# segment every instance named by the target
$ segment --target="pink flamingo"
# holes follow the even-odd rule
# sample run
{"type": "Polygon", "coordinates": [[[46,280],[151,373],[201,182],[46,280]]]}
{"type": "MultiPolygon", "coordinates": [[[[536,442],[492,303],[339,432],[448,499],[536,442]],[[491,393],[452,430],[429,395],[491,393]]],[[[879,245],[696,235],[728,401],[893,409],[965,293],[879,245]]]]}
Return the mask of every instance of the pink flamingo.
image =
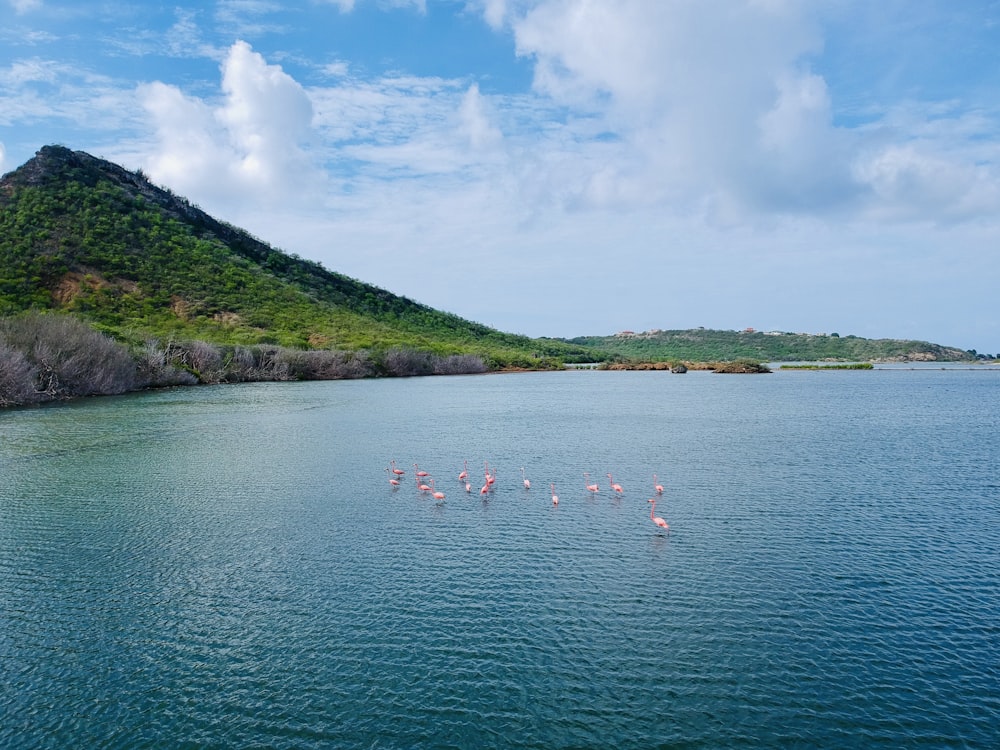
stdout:
{"type": "Polygon", "coordinates": [[[421,477],[427,477],[431,475],[428,472],[419,470],[418,466],[415,462],[413,465],[416,471],[416,476],[421,477]]]}
{"type": "Polygon", "coordinates": [[[422,492],[427,492],[431,491],[431,487],[419,479],[415,479],[417,486],[418,490],[422,492]]]}
{"type": "Polygon", "coordinates": [[[584,475],[587,482],[586,487],[587,490],[593,493],[597,493],[599,490],[598,484],[594,483],[590,483],[590,474],[584,471],[584,475]]]}
{"type": "Polygon", "coordinates": [[[525,489],[530,489],[531,484],[529,480],[525,476],[525,471],[524,467],[521,467],[522,476],[523,484],[525,489]]]}
{"type": "Polygon", "coordinates": [[[464,463],[464,469],[458,476],[458,481],[463,481],[467,479],[468,476],[467,459],[464,463]]]}
{"type": "Polygon", "coordinates": [[[654,498],[647,501],[652,504],[650,514],[650,519],[659,527],[669,531],[669,526],[665,520],[661,517],[654,515],[656,503],[656,499],[654,498]]]}
{"type": "Polygon", "coordinates": [[[391,462],[392,471],[395,475],[400,476],[404,475],[406,471],[396,468],[396,463],[394,459],[391,462]]]}
{"type": "Polygon", "coordinates": [[[386,467],[385,470],[389,476],[389,482],[391,486],[392,484],[393,489],[397,489],[400,485],[399,480],[393,478],[389,471],[391,471],[389,467],[386,467]]]}
{"type": "Polygon", "coordinates": [[[610,472],[606,475],[611,483],[611,489],[619,495],[623,494],[623,489],[621,485],[613,482],[612,474],[610,472]]]}
{"type": "Polygon", "coordinates": [[[470,482],[466,481],[465,484],[465,489],[466,493],[471,493],[472,486],[470,482]]]}
{"type": "Polygon", "coordinates": [[[658,483],[657,478],[657,474],[653,473],[654,483],[654,488],[657,494],[662,495],[664,491],[664,487],[658,483]]]}
{"type": "Polygon", "coordinates": [[[558,505],[559,499],[555,492],[554,483],[551,483],[550,486],[552,495],[551,496],[553,505],[558,505]]]}
{"type": "Polygon", "coordinates": [[[487,485],[490,486],[494,484],[496,479],[496,474],[495,469],[491,475],[488,462],[484,462],[485,480],[487,485]]]}
{"type": "Polygon", "coordinates": [[[431,484],[430,489],[433,497],[437,500],[441,500],[445,499],[445,493],[435,490],[434,486],[434,482],[433,478],[429,480],[431,484]]]}

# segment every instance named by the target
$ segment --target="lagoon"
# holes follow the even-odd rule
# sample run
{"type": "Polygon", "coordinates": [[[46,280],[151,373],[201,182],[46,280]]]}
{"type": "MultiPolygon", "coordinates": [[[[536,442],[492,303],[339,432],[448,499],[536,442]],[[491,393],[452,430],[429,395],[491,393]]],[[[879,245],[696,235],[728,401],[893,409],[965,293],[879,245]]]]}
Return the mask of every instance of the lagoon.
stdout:
{"type": "Polygon", "coordinates": [[[755,376],[582,371],[182,388],[0,413],[0,745],[11,748],[115,747],[616,748],[773,746],[814,747],[995,747],[1000,733],[1000,372],[991,368],[878,368],[872,371],[784,372],[755,376]],[[430,472],[447,498],[440,503],[415,489],[413,463],[430,472]],[[666,488],[655,509],[672,527],[664,534],[648,519],[654,472],[666,488]],[[393,458],[408,474],[394,491],[384,470],[393,458]],[[497,471],[495,490],[480,497],[485,460],[497,471]],[[469,495],[455,477],[467,460],[475,486],[469,495]],[[583,471],[601,482],[597,496],[585,490],[583,471]],[[608,472],[625,488],[621,498],[608,490],[608,472]],[[521,466],[533,485],[521,487],[521,466]]]}

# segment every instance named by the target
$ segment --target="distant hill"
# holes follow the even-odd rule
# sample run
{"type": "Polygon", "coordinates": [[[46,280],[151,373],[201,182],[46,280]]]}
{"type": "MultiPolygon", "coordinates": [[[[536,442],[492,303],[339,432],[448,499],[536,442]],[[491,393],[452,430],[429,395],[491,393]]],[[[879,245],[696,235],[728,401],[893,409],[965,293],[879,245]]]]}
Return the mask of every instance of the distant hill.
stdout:
{"type": "Polygon", "coordinates": [[[700,328],[687,330],[661,330],[638,333],[624,332],[608,336],[590,336],[562,340],[570,344],[590,347],[609,356],[626,360],[707,362],[746,359],[765,362],[814,361],[832,360],[843,361],[962,361],[976,358],[972,353],[923,341],[861,338],[852,335],[842,336],[837,334],[819,335],[801,333],[717,330],[700,328]]]}
{"type": "Polygon", "coordinates": [[[385,351],[397,346],[442,355],[477,355],[492,367],[533,367],[560,360],[589,359],[594,355],[583,347],[552,339],[542,340],[502,332],[432,308],[278,250],[246,232],[211,217],[185,199],[152,184],[141,172],[133,172],[88,154],[58,146],[45,146],[27,163],[0,179],[0,318],[31,309],[67,311],[121,340],[137,342],[146,337],[199,340],[226,345],[274,344],[292,348],[385,351]]]}

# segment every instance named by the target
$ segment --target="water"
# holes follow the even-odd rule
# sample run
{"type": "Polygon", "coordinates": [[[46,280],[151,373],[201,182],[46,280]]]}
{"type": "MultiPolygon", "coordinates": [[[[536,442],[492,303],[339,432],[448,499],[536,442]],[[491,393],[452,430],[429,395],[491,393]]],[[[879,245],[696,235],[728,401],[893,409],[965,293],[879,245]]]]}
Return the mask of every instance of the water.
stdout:
{"type": "Polygon", "coordinates": [[[104,747],[439,748],[996,747],[1000,737],[1000,372],[929,369],[776,373],[766,376],[577,372],[182,389],[0,413],[0,746],[7,748],[104,747]],[[431,472],[447,497],[441,504],[414,489],[413,462],[431,472]],[[672,527],[663,533],[648,519],[654,471],[667,489],[655,509],[672,527]],[[480,498],[484,460],[497,469],[495,491],[480,498]],[[384,470],[391,458],[408,473],[395,492],[384,470]],[[455,478],[465,460],[475,485],[469,496],[455,478]],[[584,471],[603,486],[597,497],[585,490],[584,471]],[[626,490],[620,499],[608,491],[608,471],[626,490]],[[521,487],[521,466],[534,484],[521,487]]]}

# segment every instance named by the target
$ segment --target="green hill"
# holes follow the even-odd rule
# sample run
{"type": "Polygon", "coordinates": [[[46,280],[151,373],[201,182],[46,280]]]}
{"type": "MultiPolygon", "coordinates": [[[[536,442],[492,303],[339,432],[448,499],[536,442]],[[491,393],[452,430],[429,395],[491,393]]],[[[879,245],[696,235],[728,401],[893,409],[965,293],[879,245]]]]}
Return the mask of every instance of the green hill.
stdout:
{"type": "Polygon", "coordinates": [[[146,338],[199,340],[224,345],[277,345],[294,348],[384,352],[398,347],[440,355],[476,355],[492,368],[545,366],[559,359],[592,358],[582,347],[555,340],[541,340],[500,332],[328,270],[316,263],[280,251],[237,228],[214,219],[188,201],[150,183],[144,176],[82,152],[46,145],[32,160],[0,179],[0,318],[32,309],[69,312],[120,340],[136,344],[146,338]]]}
{"type": "Polygon", "coordinates": [[[955,361],[975,359],[974,353],[921,341],[885,339],[867,339],[849,335],[818,335],[798,333],[713,330],[700,328],[688,330],[660,330],[641,333],[625,332],[610,336],[596,336],[573,338],[564,341],[575,345],[591,347],[609,356],[623,360],[708,362],[747,359],[766,362],[811,361],[955,361]]]}

